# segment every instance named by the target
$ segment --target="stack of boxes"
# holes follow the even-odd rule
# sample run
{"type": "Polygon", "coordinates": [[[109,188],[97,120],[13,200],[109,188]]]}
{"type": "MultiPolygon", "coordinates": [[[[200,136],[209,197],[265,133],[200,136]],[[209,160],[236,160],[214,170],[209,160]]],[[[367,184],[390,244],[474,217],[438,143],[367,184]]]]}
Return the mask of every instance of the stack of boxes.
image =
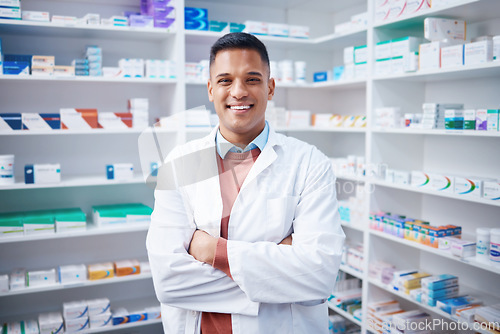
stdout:
{"type": "Polygon", "coordinates": [[[450,298],[458,296],[459,292],[458,277],[453,275],[445,274],[442,275],[432,276],[422,279],[421,300],[416,300],[430,306],[436,306],[436,302],[439,300],[450,298]]]}
{"type": "Polygon", "coordinates": [[[2,0],[0,3],[0,19],[9,19],[20,20],[22,15],[21,12],[21,1],[19,0],[2,0]]]}
{"type": "Polygon", "coordinates": [[[376,76],[387,76],[393,74],[398,74],[415,71],[418,69],[418,50],[421,39],[414,37],[409,36],[380,42],[375,45],[375,63],[374,72],[376,76]]]}
{"type": "Polygon", "coordinates": [[[88,62],[89,74],[89,76],[102,76],[102,50],[100,47],[96,46],[87,46],[86,53],[86,58],[88,62]]]}
{"type": "MultiPolygon", "coordinates": [[[[141,15],[146,16],[152,17],[153,21],[153,26],[156,28],[170,28],[175,21],[175,9],[171,0],[141,0],[141,15]]],[[[138,18],[130,18],[135,20],[138,18]]]]}
{"type": "Polygon", "coordinates": [[[87,300],[89,320],[89,325],[91,329],[112,326],[112,315],[110,309],[110,300],[107,298],[99,298],[101,299],[87,300]]]}
{"type": "Polygon", "coordinates": [[[72,302],[63,303],[63,315],[65,326],[66,332],[75,332],[89,329],[88,306],[86,301],[74,301],[72,302]]]}
{"type": "Polygon", "coordinates": [[[208,10],[203,8],[186,7],[184,8],[185,22],[185,30],[194,30],[209,31],[208,10]]]}
{"type": "Polygon", "coordinates": [[[146,98],[134,98],[128,100],[128,112],[132,114],[132,118],[133,128],[142,130],[148,127],[149,123],[149,100],[146,98]]]}
{"type": "Polygon", "coordinates": [[[454,128],[455,124],[455,119],[457,126],[461,125],[463,129],[463,104],[450,104],[428,103],[424,103],[422,107],[423,111],[422,119],[421,128],[426,129],[445,129],[447,125],[454,128]],[[448,115],[448,122],[446,122],[446,115],[448,115]]]}

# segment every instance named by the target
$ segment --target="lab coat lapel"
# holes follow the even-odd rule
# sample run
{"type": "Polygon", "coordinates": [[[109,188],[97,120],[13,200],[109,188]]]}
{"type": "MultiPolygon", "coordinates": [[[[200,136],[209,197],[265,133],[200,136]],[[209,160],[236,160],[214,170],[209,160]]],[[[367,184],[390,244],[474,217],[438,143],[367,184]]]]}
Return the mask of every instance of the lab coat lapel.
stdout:
{"type": "Polygon", "coordinates": [[[215,143],[215,135],[218,129],[217,127],[209,136],[205,137],[201,149],[203,150],[208,149],[211,153],[207,155],[206,161],[203,161],[198,168],[208,169],[214,176],[200,182],[198,182],[196,189],[196,204],[198,208],[195,218],[202,229],[214,236],[218,237],[220,234],[220,225],[222,213],[222,202],[219,179],[215,143]]]}
{"type": "Polygon", "coordinates": [[[250,170],[241,188],[240,192],[244,190],[247,184],[253,181],[257,176],[274,162],[277,158],[277,154],[275,150],[275,146],[281,144],[281,142],[272,128],[269,128],[269,134],[268,141],[263,150],[259,156],[250,170]]]}

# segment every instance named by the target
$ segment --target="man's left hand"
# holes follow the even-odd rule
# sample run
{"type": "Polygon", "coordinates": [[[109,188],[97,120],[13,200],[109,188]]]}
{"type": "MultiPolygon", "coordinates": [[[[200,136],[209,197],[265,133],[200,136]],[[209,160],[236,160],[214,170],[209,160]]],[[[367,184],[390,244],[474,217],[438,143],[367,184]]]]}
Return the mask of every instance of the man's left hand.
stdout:
{"type": "Polygon", "coordinates": [[[213,262],[217,245],[218,239],[201,230],[196,230],[193,235],[188,252],[191,255],[198,261],[207,263],[211,265],[213,262]]]}

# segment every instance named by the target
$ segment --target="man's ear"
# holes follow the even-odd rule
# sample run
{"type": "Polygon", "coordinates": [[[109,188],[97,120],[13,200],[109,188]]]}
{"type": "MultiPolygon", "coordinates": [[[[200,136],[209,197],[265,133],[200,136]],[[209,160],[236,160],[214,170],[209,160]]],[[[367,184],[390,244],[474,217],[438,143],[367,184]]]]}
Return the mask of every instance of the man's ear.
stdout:
{"type": "Polygon", "coordinates": [[[207,83],[207,88],[209,100],[210,102],[214,102],[213,95],[213,87],[211,83],[211,82],[210,78],[207,83]]]}
{"type": "Polygon", "coordinates": [[[273,96],[274,96],[275,88],[275,82],[274,78],[269,78],[268,83],[268,100],[272,100],[273,96]]]}

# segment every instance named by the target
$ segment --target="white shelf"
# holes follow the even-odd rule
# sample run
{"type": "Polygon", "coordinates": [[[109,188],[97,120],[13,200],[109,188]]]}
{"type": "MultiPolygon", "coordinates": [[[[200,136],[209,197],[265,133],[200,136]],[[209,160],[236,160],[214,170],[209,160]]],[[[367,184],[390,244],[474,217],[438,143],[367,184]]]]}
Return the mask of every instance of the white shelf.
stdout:
{"type": "Polygon", "coordinates": [[[113,326],[99,328],[86,330],[84,331],[80,331],[80,333],[90,334],[91,333],[97,333],[110,332],[119,330],[135,328],[140,327],[157,324],[161,324],[161,319],[153,319],[151,320],[141,321],[124,324],[113,326]]]}
{"type": "Polygon", "coordinates": [[[96,280],[88,280],[84,282],[63,284],[57,284],[41,287],[30,287],[23,289],[0,293],[0,297],[6,297],[16,295],[20,295],[41,292],[61,290],[83,287],[103,285],[110,284],[118,284],[124,282],[136,281],[140,280],[151,279],[152,277],[151,273],[142,273],[140,274],[132,275],[96,280]]]}
{"type": "Polygon", "coordinates": [[[369,232],[372,235],[401,244],[410,247],[434,254],[455,261],[459,262],[484,270],[492,272],[496,274],[500,274],[500,265],[495,265],[494,263],[484,262],[477,261],[475,257],[461,258],[455,256],[448,252],[405,239],[396,237],[392,235],[383,232],[370,229],[369,232]]]}
{"type": "Polygon", "coordinates": [[[58,82],[65,83],[70,82],[93,83],[117,83],[140,84],[167,85],[171,85],[177,83],[177,79],[163,79],[141,78],[112,78],[92,76],[83,76],[61,77],[54,76],[50,77],[25,75],[0,75],[0,80],[13,81],[40,82],[58,82]]]}
{"type": "Polygon", "coordinates": [[[339,179],[356,182],[365,182],[366,178],[364,177],[360,177],[353,175],[336,175],[337,179],[339,179]]]}
{"type": "Polygon", "coordinates": [[[323,89],[329,89],[341,90],[348,89],[365,88],[366,86],[366,79],[352,79],[350,80],[329,81],[321,82],[316,82],[311,84],[312,88],[323,89]]]}
{"type": "Polygon", "coordinates": [[[384,181],[372,179],[369,182],[375,185],[384,187],[413,192],[419,193],[427,195],[431,195],[439,197],[448,198],[482,204],[500,207],[500,201],[491,200],[482,198],[470,197],[456,194],[452,193],[447,193],[440,191],[428,190],[421,188],[409,186],[400,185],[384,181]]]}
{"type": "Polygon", "coordinates": [[[85,231],[41,234],[4,237],[0,238],[0,244],[4,243],[25,242],[40,240],[49,240],[82,237],[88,237],[92,236],[114,234],[146,231],[150,228],[148,223],[126,223],[103,227],[97,227],[93,224],[87,223],[87,230],[85,231]]]}
{"type": "Polygon", "coordinates": [[[47,188],[60,188],[71,187],[94,186],[122,185],[129,184],[135,184],[146,183],[142,175],[136,175],[133,179],[127,180],[109,180],[104,176],[98,176],[93,175],[89,176],[74,176],[62,177],[62,181],[59,183],[35,184],[15,183],[11,185],[0,185],[0,190],[36,189],[47,188]]]}
{"type": "Polygon", "coordinates": [[[344,227],[358,231],[363,232],[369,227],[365,226],[367,227],[361,225],[360,223],[353,223],[341,222],[341,225],[344,227]]]}
{"type": "Polygon", "coordinates": [[[367,27],[363,28],[360,28],[340,33],[334,33],[313,39],[313,44],[317,46],[326,46],[332,49],[336,48],[340,49],[347,46],[357,45],[361,45],[366,44],[367,32],[367,27]]]}
{"type": "Polygon", "coordinates": [[[361,327],[362,326],[361,321],[355,318],[349,313],[339,308],[332,304],[330,303],[332,302],[328,301],[328,305],[329,309],[330,309],[347,319],[357,325],[361,327]]]}
{"type": "Polygon", "coordinates": [[[427,82],[457,80],[477,78],[494,77],[500,77],[500,61],[493,61],[482,64],[465,66],[450,68],[442,68],[434,70],[424,70],[415,72],[398,74],[380,77],[382,76],[375,77],[372,79],[376,81],[399,80],[404,81],[427,82]]]}
{"type": "Polygon", "coordinates": [[[351,275],[360,279],[363,279],[364,277],[363,272],[357,270],[346,265],[342,265],[341,263],[340,268],[340,270],[351,275]]]}
{"type": "Polygon", "coordinates": [[[448,136],[453,136],[476,137],[500,137],[500,132],[488,131],[464,130],[454,130],[432,129],[424,129],[402,128],[389,128],[385,129],[383,128],[371,130],[373,133],[392,134],[418,135],[425,135],[448,136]]]}
{"type": "MultiPolygon", "coordinates": [[[[298,38],[284,37],[261,35],[255,35],[269,47],[291,47],[309,45],[314,44],[314,41],[311,39],[304,39],[298,38]]],[[[225,34],[220,32],[211,31],[207,31],[185,30],[186,44],[205,44],[210,45],[225,34]]]]}
{"type": "Polygon", "coordinates": [[[0,136],[25,136],[40,135],[44,136],[59,135],[101,135],[124,134],[132,134],[136,135],[141,133],[144,130],[134,129],[103,129],[99,128],[99,129],[66,130],[16,130],[0,132],[0,136]]]}
{"type": "MultiPolygon", "coordinates": [[[[390,287],[376,280],[369,278],[368,281],[369,283],[378,287],[384,290],[401,298],[411,302],[433,313],[438,315],[443,318],[453,321],[457,322],[457,320],[449,314],[436,307],[430,306],[426,304],[419,302],[413,299],[409,295],[396,291],[390,287]]],[[[465,295],[463,294],[474,296],[472,297],[477,297],[482,300],[489,299],[484,293],[479,292],[466,286],[460,285],[460,295],[465,295]]],[[[484,304],[488,304],[487,300],[484,304]]]]}
{"type": "Polygon", "coordinates": [[[494,0],[457,0],[451,4],[419,11],[419,12],[404,17],[377,23],[373,26],[376,28],[382,28],[399,29],[422,24],[425,17],[433,16],[462,19],[466,20],[468,24],[475,22],[494,18],[498,18],[498,1],[494,0]]]}
{"type": "Polygon", "coordinates": [[[125,39],[160,40],[168,38],[176,34],[169,28],[155,28],[133,27],[107,26],[95,25],[97,26],[87,25],[77,25],[73,26],[51,23],[53,22],[41,22],[18,20],[0,19],[0,28],[3,33],[16,34],[26,34],[40,36],[85,37],[86,38],[118,38],[125,39]]]}
{"type": "Polygon", "coordinates": [[[282,127],[274,129],[278,132],[327,132],[334,133],[338,132],[345,133],[364,133],[366,132],[366,128],[347,128],[337,127],[333,128],[333,127],[329,128],[325,127],[316,127],[311,126],[307,127],[282,127]]]}

